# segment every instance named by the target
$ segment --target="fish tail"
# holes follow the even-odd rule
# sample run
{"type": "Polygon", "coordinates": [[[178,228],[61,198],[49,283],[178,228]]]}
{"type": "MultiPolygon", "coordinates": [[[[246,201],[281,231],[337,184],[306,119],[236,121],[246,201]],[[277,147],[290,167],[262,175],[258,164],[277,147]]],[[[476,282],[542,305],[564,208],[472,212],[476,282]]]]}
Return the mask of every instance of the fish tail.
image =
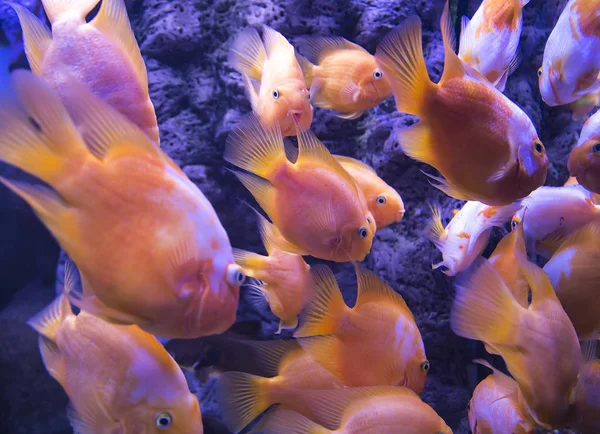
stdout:
{"type": "Polygon", "coordinates": [[[444,244],[443,238],[445,237],[446,233],[445,229],[442,223],[441,216],[441,208],[439,204],[433,202],[429,204],[432,216],[427,226],[426,232],[428,237],[435,245],[438,249],[443,250],[444,244]]]}
{"type": "Polygon", "coordinates": [[[269,389],[269,379],[239,372],[226,372],[221,376],[218,388],[218,401],[224,417],[224,421],[226,425],[232,432],[237,433],[249,424],[272,404],[269,389]]]}
{"type": "Polygon", "coordinates": [[[517,342],[523,308],[519,304],[490,262],[480,257],[463,275],[461,280],[456,286],[456,295],[451,314],[451,328],[457,335],[476,340],[480,340],[495,347],[513,345],[517,342]]]}
{"type": "Polygon", "coordinates": [[[234,259],[236,263],[245,269],[246,273],[249,277],[254,277],[255,271],[262,269],[267,258],[261,255],[243,250],[235,248],[234,247],[233,252],[234,259]]]}
{"type": "Polygon", "coordinates": [[[330,268],[324,265],[317,265],[310,268],[310,271],[313,282],[314,292],[301,316],[300,326],[293,336],[298,337],[325,335],[335,332],[342,320],[348,308],[344,301],[334,275],[330,268]]]}
{"type": "Polygon", "coordinates": [[[262,77],[262,69],[267,57],[266,51],[263,43],[257,31],[253,28],[249,27],[243,31],[236,37],[228,54],[228,61],[235,70],[256,80],[260,81],[262,77]]]}
{"type": "MultiPolygon", "coordinates": [[[[84,20],[88,13],[89,13],[99,4],[98,0],[42,0],[42,4],[50,22],[53,23],[69,15],[71,15],[84,20]]],[[[124,0],[118,0],[122,2],[124,0]]]]}
{"type": "Polygon", "coordinates": [[[422,48],[422,31],[420,19],[416,16],[411,16],[387,35],[381,42],[377,48],[375,56],[377,62],[384,71],[392,86],[398,110],[407,113],[419,116],[422,112],[427,96],[435,85],[430,81],[427,70],[422,48]]]}
{"type": "Polygon", "coordinates": [[[293,434],[327,434],[333,432],[302,415],[293,411],[285,409],[275,408],[262,418],[260,422],[250,433],[278,434],[282,433],[293,434]]]}
{"type": "Polygon", "coordinates": [[[315,66],[307,59],[303,56],[297,53],[296,56],[298,62],[302,70],[307,87],[310,89],[313,79],[314,68],[315,66]]]}

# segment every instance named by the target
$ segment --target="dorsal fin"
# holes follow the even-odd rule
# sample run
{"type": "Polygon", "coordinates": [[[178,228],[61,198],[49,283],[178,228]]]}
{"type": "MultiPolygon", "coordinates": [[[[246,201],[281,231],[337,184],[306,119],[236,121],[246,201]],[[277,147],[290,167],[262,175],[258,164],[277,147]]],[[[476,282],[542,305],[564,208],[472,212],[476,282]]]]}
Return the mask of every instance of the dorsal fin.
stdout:
{"type": "Polygon", "coordinates": [[[276,50],[286,50],[291,51],[291,54],[294,55],[295,49],[284,36],[280,33],[268,26],[263,25],[263,39],[266,52],[268,58],[272,58],[276,50]]]}
{"type": "Polygon", "coordinates": [[[313,64],[320,64],[325,57],[335,51],[348,50],[360,51],[361,52],[368,53],[364,48],[341,37],[331,37],[313,36],[303,40],[302,51],[306,58],[313,64]]]}
{"type": "Polygon", "coordinates": [[[581,351],[583,356],[584,362],[589,362],[598,359],[598,355],[597,351],[598,345],[598,340],[587,340],[580,343],[581,347],[581,351]]]}
{"type": "Polygon", "coordinates": [[[343,165],[347,165],[359,168],[370,172],[377,175],[376,171],[371,167],[365,163],[359,160],[350,157],[339,155],[332,155],[339,163],[343,165]]]}
{"type": "Polygon", "coordinates": [[[491,365],[488,361],[481,359],[477,359],[472,362],[479,364],[488,368],[492,371],[498,385],[503,389],[499,391],[504,397],[512,396],[518,392],[518,385],[514,379],[500,371],[491,365]]]}
{"type": "Polygon", "coordinates": [[[392,303],[413,316],[402,296],[391,288],[374,273],[355,263],[355,267],[357,276],[358,288],[358,294],[355,309],[369,302],[382,302],[386,301],[392,303]]]}
{"type": "Polygon", "coordinates": [[[6,3],[13,8],[17,14],[22,28],[22,32],[25,51],[30,66],[33,73],[39,76],[42,72],[42,65],[44,56],[52,41],[50,30],[35,15],[22,5],[10,2],[6,3]]]}
{"type": "Polygon", "coordinates": [[[465,69],[463,63],[455,52],[454,50],[456,45],[453,26],[450,18],[449,7],[449,2],[446,1],[441,18],[440,23],[445,55],[444,68],[440,84],[450,79],[457,77],[461,77],[465,75],[465,69]]]}
{"type": "Polygon", "coordinates": [[[253,27],[248,27],[236,36],[228,54],[228,61],[235,70],[259,82],[262,78],[263,68],[266,58],[266,53],[264,45],[257,31],[253,27]]]}

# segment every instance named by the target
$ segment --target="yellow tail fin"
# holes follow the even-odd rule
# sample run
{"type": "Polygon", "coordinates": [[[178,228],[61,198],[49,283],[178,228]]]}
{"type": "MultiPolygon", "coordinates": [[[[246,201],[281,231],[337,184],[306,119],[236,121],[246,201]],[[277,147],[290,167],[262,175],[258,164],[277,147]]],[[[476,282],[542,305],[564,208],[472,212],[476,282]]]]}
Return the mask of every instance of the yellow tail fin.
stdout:
{"type": "MultiPolygon", "coordinates": [[[[99,2],[98,0],[42,0],[42,4],[51,24],[68,17],[78,18],[84,21],[88,13],[90,13],[99,2]]],[[[118,0],[122,2],[124,0],[118,0]]]]}
{"type": "Polygon", "coordinates": [[[255,80],[261,81],[262,75],[262,70],[267,57],[264,45],[257,31],[253,28],[249,27],[240,33],[235,39],[230,50],[228,57],[228,61],[235,70],[255,80]]]}
{"type": "Polygon", "coordinates": [[[239,372],[227,372],[221,376],[218,388],[218,401],[224,417],[224,421],[227,427],[236,434],[255,419],[271,405],[270,398],[268,391],[269,379],[239,372]]]}
{"type": "Polygon", "coordinates": [[[268,258],[264,256],[251,252],[235,248],[233,250],[234,261],[235,260],[237,264],[244,268],[248,277],[256,277],[256,270],[260,271],[264,266],[268,258]]]}
{"type": "Polygon", "coordinates": [[[270,411],[249,433],[278,434],[286,433],[287,434],[327,434],[333,432],[314,422],[302,415],[293,411],[277,407],[270,411]]]}

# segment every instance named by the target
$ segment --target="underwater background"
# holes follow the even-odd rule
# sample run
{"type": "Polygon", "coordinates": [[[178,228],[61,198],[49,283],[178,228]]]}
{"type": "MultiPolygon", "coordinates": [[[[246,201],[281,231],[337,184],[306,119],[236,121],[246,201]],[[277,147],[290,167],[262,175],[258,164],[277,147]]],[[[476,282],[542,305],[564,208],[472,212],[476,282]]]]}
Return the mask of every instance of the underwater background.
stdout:
{"type": "MultiPolygon", "coordinates": [[[[239,0],[129,0],[128,13],[148,71],[150,94],[158,119],[162,149],[181,167],[187,176],[198,185],[214,207],[234,247],[263,253],[255,215],[245,203],[256,206],[251,195],[224,166],[223,154],[226,138],[241,118],[251,110],[239,75],[227,63],[227,53],[236,34],[247,26],[268,25],[282,33],[293,45],[305,35],[342,36],[374,53],[378,43],[390,30],[414,13],[422,19],[424,52],[432,81],[437,82],[443,68],[443,49],[438,20],[446,0],[239,0]]],[[[403,155],[397,144],[395,129],[413,124],[416,118],[397,111],[392,97],[355,120],[343,120],[324,110],[315,109],[311,129],[333,154],[347,155],[366,162],[401,195],[407,211],[402,221],[377,232],[371,252],[363,263],[403,296],[421,331],[431,369],[422,396],[456,433],[469,433],[466,407],[474,385],[489,372],[471,362],[484,354],[482,345],[455,335],[450,329],[449,314],[454,294],[453,279],[431,269],[431,264],[439,261],[440,253],[423,233],[431,214],[426,202],[440,202],[445,224],[461,204],[430,185],[421,171],[427,167],[403,155]]],[[[25,322],[53,299],[62,285],[59,247],[25,202],[0,185],[0,433],[40,433],[55,434],[72,432],[66,417],[67,395],[45,370],[39,354],[36,333],[25,322]]],[[[550,163],[546,185],[562,186],[568,177],[566,160],[584,121],[573,121],[567,107],[549,107],[542,102],[535,73],[541,64],[545,42],[566,1],[532,0],[524,9],[524,23],[520,45],[523,61],[508,80],[505,94],[529,115],[548,151],[550,163]]],[[[215,398],[215,378],[203,384],[195,374],[185,371],[193,392],[199,396],[206,433],[226,433],[215,398]]],[[[258,311],[242,287],[237,321],[253,325],[254,339],[273,339],[279,322],[266,307],[258,311]]],[[[328,263],[335,273],[348,304],[354,303],[356,283],[352,264],[328,263]]],[[[0,2],[0,21],[5,38],[18,41],[21,30],[13,10],[0,2]]],[[[472,16],[480,4],[480,0],[452,2],[457,16],[472,16]]],[[[202,354],[202,345],[193,340],[184,345],[186,352],[202,354]]],[[[484,256],[489,254],[505,231],[496,229],[484,256]]],[[[27,65],[23,52],[15,50],[12,67],[27,65]]],[[[39,14],[40,4],[33,0],[16,0],[39,14]]],[[[0,165],[2,176],[15,169],[0,165]]],[[[284,331],[280,337],[291,337],[291,331],[284,331]]],[[[500,357],[494,359],[495,366],[502,366],[500,357]]],[[[309,264],[323,262],[310,257],[309,264]]]]}

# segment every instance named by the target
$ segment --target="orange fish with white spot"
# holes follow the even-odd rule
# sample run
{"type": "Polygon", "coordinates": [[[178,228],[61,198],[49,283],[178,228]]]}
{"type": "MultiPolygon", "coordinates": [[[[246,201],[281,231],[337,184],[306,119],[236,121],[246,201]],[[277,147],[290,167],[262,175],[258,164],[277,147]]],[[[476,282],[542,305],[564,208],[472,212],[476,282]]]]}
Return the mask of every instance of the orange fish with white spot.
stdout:
{"type": "Polygon", "coordinates": [[[526,410],[521,407],[518,398],[519,391],[518,385],[513,379],[499,371],[483,360],[475,361],[491,369],[493,373],[480,382],[475,389],[468,406],[468,417],[471,430],[473,434],[529,434],[534,432],[535,423],[529,416],[526,410]]]}
{"type": "Polygon", "coordinates": [[[443,273],[449,276],[453,276],[462,271],[466,270],[476,258],[480,256],[487,245],[494,226],[502,227],[519,210],[521,206],[519,201],[505,207],[492,207],[476,201],[468,201],[454,216],[445,229],[441,220],[441,210],[438,204],[432,205],[432,218],[428,227],[429,238],[442,253],[443,257],[442,262],[432,265],[433,270],[444,266],[443,273]]]}
{"type": "Polygon", "coordinates": [[[297,60],[295,50],[283,35],[268,26],[263,26],[263,41],[254,28],[247,28],[237,36],[229,53],[228,61],[242,75],[247,95],[253,110],[267,127],[271,128],[278,123],[284,137],[297,135],[297,127],[303,131],[310,127],[313,116],[312,107],[309,100],[309,93],[302,70],[297,60]]]}
{"type": "Polygon", "coordinates": [[[444,71],[440,82],[436,84],[430,81],[423,56],[420,19],[411,17],[385,37],[378,47],[375,57],[393,86],[398,111],[418,116],[420,120],[417,124],[398,132],[399,143],[404,153],[412,158],[433,166],[441,173],[441,177],[430,176],[438,182],[436,186],[449,195],[457,199],[478,201],[493,206],[509,205],[544,184],[548,165],[548,158],[531,120],[522,110],[490,84],[488,80],[461,61],[453,50],[453,31],[447,4],[441,20],[445,57],[444,71]]]}
{"type": "Polygon", "coordinates": [[[259,219],[260,231],[263,243],[267,251],[268,257],[239,249],[233,249],[234,259],[245,271],[248,277],[253,278],[265,283],[258,285],[246,285],[258,291],[267,301],[273,314],[281,320],[277,334],[283,329],[295,329],[298,324],[298,315],[305,304],[312,294],[312,281],[310,277],[309,266],[300,255],[290,254],[277,247],[276,240],[280,238],[277,229],[261,215],[257,213],[259,219]]]}
{"type": "Polygon", "coordinates": [[[267,368],[267,372],[273,375],[269,378],[261,377],[240,372],[228,372],[221,375],[218,388],[219,404],[227,426],[233,432],[239,432],[269,407],[274,404],[282,404],[288,408],[292,408],[305,414],[310,411],[310,407],[296,396],[302,389],[321,390],[345,387],[343,383],[335,376],[317,362],[293,340],[280,340],[253,344],[252,356],[267,368]]]}
{"type": "Polygon", "coordinates": [[[16,71],[0,105],[0,159],[15,166],[47,183],[51,188],[35,183],[0,178],[1,182],[28,202],[80,270],[83,278],[83,293],[69,295],[70,301],[81,309],[115,322],[139,325],[142,329],[162,337],[190,338],[223,332],[233,324],[239,299],[239,287],[245,277],[242,269],[235,263],[229,239],[212,206],[202,193],[169,158],[138,128],[75,80],[61,89],[78,113],[80,133],[73,123],[58,96],[42,79],[26,71],[16,71]]]}
{"type": "Polygon", "coordinates": [[[299,151],[297,160],[293,164],[287,158],[282,136],[278,126],[271,128],[264,126],[255,114],[251,113],[228,137],[224,157],[226,161],[251,173],[234,172],[265,211],[280,233],[282,238],[276,243],[281,249],[290,253],[301,254],[338,262],[362,261],[370,251],[375,230],[374,220],[363,195],[352,178],[335,159],[311,131],[302,131],[298,136],[299,151]]]}
{"type": "MultiPolygon", "coordinates": [[[[66,296],[62,294],[49,306],[27,322],[40,333],[39,346],[44,364],[51,376],[58,381],[71,400],[68,414],[69,420],[76,433],[87,434],[127,432],[199,434],[204,432],[198,399],[189,390],[185,377],[177,364],[154,336],[150,335],[134,325],[118,325],[107,322],[84,311],[74,316],[66,296]]],[[[77,270],[67,265],[65,273],[65,292],[69,292],[76,283],[77,270]]]]}
{"type": "Polygon", "coordinates": [[[459,55],[460,59],[475,69],[484,76],[500,91],[504,91],[507,78],[519,65],[520,58],[517,52],[523,24],[523,18],[522,9],[530,0],[484,0],[471,20],[466,17],[462,17],[462,27],[460,40],[459,55]]]}
{"type": "Polygon", "coordinates": [[[374,56],[358,45],[340,37],[312,37],[305,40],[303,52],[307,57],[297,56],[310,88],[310,102],[317,107],[335,111],[337,116],[346,119],[355,119],[361,116],[364,112],[378,105],[392,95],[392,88],[384,73],[377,64],[374,56]]]}
{"type": "Polygon", "coordinates": [[[574,112],[574,119],[582,118],[598,104],[598,94],[600,90],[600,26],[600,16],[597,12],[600,8],[600,0],[570,0],[566,5],[549,37],[545,47],[542,65],[538,71],[540,92],[545,103],[551,106],[570,104],[574,112]]]}
{"type": "Polygon", "coordinates": [[[526,308],[520,305],[493,266],[482,257],[456,287],[457,292],[451,313],[451,328],[459,336],[484,341],[488,350],[503,357],[509,371],[519,386],[524,407],[537,423],[544,427],[560,427],[568,423],[570,407],[573,402],[571,395],[577,382],[577,378],[583,363],[577,335],[569,318],[563,309],[544,271],[531,262],[518,258],[520,269],[532,293],[531,304],[526,308]]]}
{"type": "Polygon", "coordinates": [[[250,433],[279,434],[283,433],[290,434],[374,434],[391,433],[414,434],[452,434],[452,431],[438,414],[412,391],[402,387],[362,387],[331,390],[298,391],[298,399],[310,405],[311,413],[294,412],[295,408],[277,407],[269,412],[250,433]]]}
{"type": "Polygon", "coordinates": [[[142,130],[153,143],[159,144],[159,132],[154,107],[149,97],[147,71],[128,18],[124,0],[103,0],[96,16],[86,23],[86,16],[99,4],[98,0],[43,0],[42,3],[52,26],[52,31],[25,7],[14,3],[9,3],[17,13],[22,27],[25,51],[32,71],[43,78],[56,89],[69,113],[77,125],[78,121],[77,104],[70,101],[68,91],[61,90],[74,78],[88,86],[94,94],[102,99],[142,130]]]}
{"type": "Polygon", "coordinates": [[[325,266],[315,266],[311,268],[316,293],[301,316],[300,328],[295,332],[295,337],[313,337],[299,341],[302,347],[322,365],[337,376],[345,384],[353,387],[383,385],[405,386],[418,393],[422,392],[430,366],[427,359],[421,335],[414,318],[403,298],[372,272],[356,266],[358,289],[357,302],[352,309],[346,305],[331,269],[325,266]]]}
{"type": "Polygon", "coordinates": [[[577,143],[571,151],[568,162],[568,166],[569,172],[572,177],[576,177],[577,182],[593,193],[600,194],[600,109],[585,122],[577,143]]]}

